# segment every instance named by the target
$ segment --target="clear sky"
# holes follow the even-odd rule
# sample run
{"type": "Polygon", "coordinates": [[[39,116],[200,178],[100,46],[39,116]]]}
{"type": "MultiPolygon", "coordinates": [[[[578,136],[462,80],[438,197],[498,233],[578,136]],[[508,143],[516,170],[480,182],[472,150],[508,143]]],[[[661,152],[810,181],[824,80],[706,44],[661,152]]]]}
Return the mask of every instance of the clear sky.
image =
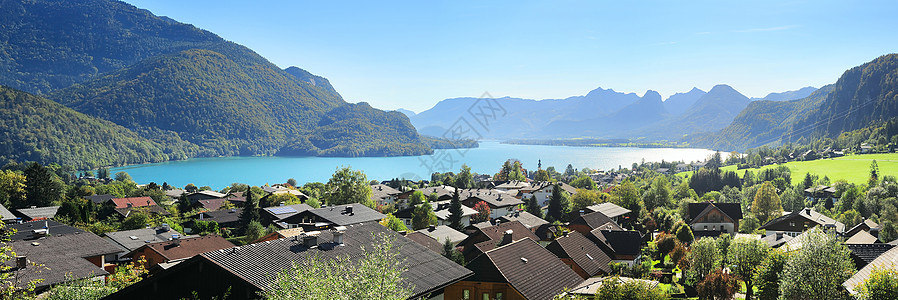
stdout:
{"type": "Polygon", "coordinates": [[[898,1],[536,1],[367,1],[363,2],[335,1],[125,0],[138,7],[194,25],[251,48],[282,68],[297,66],[327,78],[348,102],[366,101],[382,109],[404,108],[419,112],[446,98],[479,96],[488,91],[491,95],[539,99],[584,95],[597,86],[641,95],[648,89],[659,91],[664,97],[696,87],[706,91],[719,82],[728,84],[749,97],[762,97],[768,93],[834,83],[843,71],[885,54],[898,52],[898,1]]]}

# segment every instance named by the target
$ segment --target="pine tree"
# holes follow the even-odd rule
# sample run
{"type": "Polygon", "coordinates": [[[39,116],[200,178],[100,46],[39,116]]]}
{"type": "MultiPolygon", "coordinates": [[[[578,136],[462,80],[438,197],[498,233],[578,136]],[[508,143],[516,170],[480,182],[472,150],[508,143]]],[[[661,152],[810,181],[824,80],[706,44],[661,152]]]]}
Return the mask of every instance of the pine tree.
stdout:
{"type": "Polygon", "coordinates": [[[452,199],[450,203],[448,220],[450,224],[449,226],[454,229],[458,231],[463,231],[463,225],[461,221],[463,216],[463,212],[459,194],[459,190],[460,189],[456,188],[452,199]]]}
{"type": "Polygon", "coordinates": [[[453,261],[462,266],[466,263],[463,255],[454,247],[448,238],[444,241],[443,250],[443,256],[453,261]]]}
{"type": "Polygon", "coordinates": [[[50,206],[52,203],[61,201],[64,190],[64,186],[59,179],[54,177],[54,175],[50,170],[36,162],[32,162],[24,171],[26,177],[25,188],[28,205],[34,205],[40,207],[50,206]]]}
{"type": "Polygon", "coordinates": [[[541,207],[538,202],[535,195],[532,195],[528,201],[527,203],[526,210],[529,213],[539,218],[543,218],[542,210],[541,207]]]}
{"type": "Polygon", "coordinates": [[[547,218],[551,221],[565,221],[570,211],[570,202],[566,194],[562,189],[559,184],[553,184],[553,189],[548,208],[547,218]]]}
{"type": "Polygon", "coordinates": [[[260,219],[260,215],[257,201],[253,198],[255,198],[251,190],[246,191],[246,199],[244,207],[242,212],[240,216],[241,227],[244,232],[249,228],[250,223],[254,221],[258,223],[260,219]]]}

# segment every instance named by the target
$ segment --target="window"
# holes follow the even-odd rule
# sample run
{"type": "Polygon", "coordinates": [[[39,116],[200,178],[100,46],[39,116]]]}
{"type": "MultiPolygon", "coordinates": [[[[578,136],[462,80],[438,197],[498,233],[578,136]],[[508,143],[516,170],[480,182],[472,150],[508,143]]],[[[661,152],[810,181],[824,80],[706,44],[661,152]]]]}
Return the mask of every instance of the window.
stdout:
{"type": "Polygon", "coordinates": [[[464,290],[463,291],[463,295],[462,299],[465,300],[470,300],[471,295],[471,291],[467,289],[466,289],[464,290]]]}
{"type": "Polygon", "coordinates": [[[706,225],[705,224],[703,230],[707,231],[708,230],[708,226],[706,225]]]}
{"type": "Polygon", "coordinates": [[[496,300],[503,300],[503,293],[501,292],[497,292],[496,295],[496,300]]]}
{"type": "Polygon", "coordinates": [[[483,293],[482,296],[482,300],[490,300],[490,296],[489,298],[490,294],[488,293],[483,293]]]}

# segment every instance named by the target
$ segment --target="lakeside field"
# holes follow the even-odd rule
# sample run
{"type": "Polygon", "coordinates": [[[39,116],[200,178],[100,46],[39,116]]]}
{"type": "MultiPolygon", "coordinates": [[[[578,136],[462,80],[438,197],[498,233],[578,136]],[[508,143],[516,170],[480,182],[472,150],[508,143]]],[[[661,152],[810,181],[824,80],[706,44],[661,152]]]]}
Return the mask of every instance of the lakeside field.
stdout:
{"type": "MultiPolygon", "coordinates": [[[[791,170],[792,185],[796,184],[802,181],[807,173],[815,174],[821,177],[828,176],[831,181],[843,179],[851,183],[859,184],[866,183],[869,177],[870,166],[872,161],[876,159],[881,175],[898,175],[898,153],[887,153],[885,154],[873,154],[851,155],[830,159],[824,159],[809,161],[804,161],[790,162],[783,164],[791,170]]],[[[752,170],[756,175],[759,170],[763,169],[776,168],[778,164],[765,166],[760,168],[744,169],[736,171],[740,177],[744,174],[745,170],[752,170]]],[[[727,166],[722,168],[723,171],[732,171],[736,170],[736,166],[727,166]]],[[[676,175],[683,177],[693,172],[681,172],[676,175]]]]}

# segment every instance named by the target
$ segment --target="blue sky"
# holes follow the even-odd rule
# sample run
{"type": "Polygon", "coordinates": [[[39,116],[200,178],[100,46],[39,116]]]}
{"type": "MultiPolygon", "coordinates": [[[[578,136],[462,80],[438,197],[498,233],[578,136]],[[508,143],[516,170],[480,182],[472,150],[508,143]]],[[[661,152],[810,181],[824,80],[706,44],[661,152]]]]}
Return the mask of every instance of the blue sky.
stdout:
{"type": "Polygon", "coordinates": [[[377,107],[387,109],[405,108],[419,112],[448,97],[477,97],[488,91],[491,95],[539,99],[584,95],[597,86],[642,95],[649,88],[660,92],[664,97],[696,87],[706,91],[718,83],[726,83],[750,97],[762,97],[768,93],[834,83],[844,71],[885,54],[898,52],[898,2],[894,1],[576,1],[492,1],[488,3],[461,1],[279,1],[125,0],[135,6],[194,25],[251,48],[282,68],[297,66],[327,78],[348,102],[366,101],[377,107]]]}

